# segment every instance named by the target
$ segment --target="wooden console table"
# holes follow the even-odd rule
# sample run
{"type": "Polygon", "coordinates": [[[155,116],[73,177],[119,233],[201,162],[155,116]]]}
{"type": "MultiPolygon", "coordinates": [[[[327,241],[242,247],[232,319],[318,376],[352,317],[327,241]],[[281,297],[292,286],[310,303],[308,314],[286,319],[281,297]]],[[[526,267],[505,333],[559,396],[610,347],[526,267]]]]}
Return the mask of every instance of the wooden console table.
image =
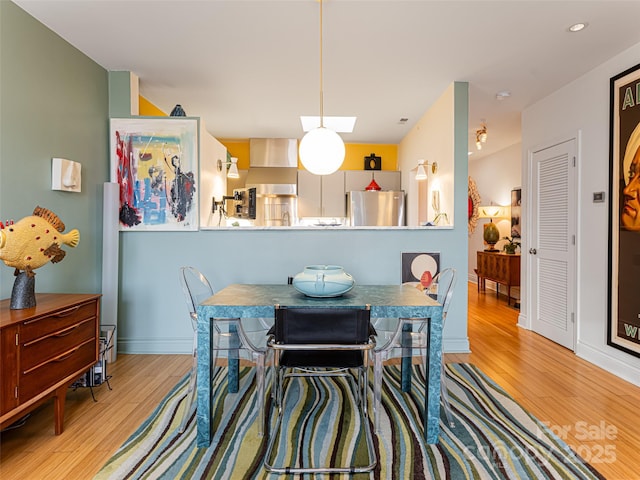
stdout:
{"type": "Polygon", "coordinates": [[[36,294],[36,307],[26,309],[10,310],[10,299],[0,301],[0,350],[1,354],[0,375],[0,429],[8,426],[49,399],[54,397],[55,435],[63,432],[64,408],[67,389],[72,383],[98,361],[99,349],[99,294],[36,294]]]}
{"type": "Polygon", "coordinates": [[[478,291],[485,290],[485,280],[495,281],[497,293],[499,296],[499,284],[505,284],[507,287],[508,303],[510,306],[511,294],[511,287],[516,286],[520,286],[520,260],[521,262],[520,254],[507,254],[499,252],[477,251],[477,267],[476,271],[478,279],[478,291]]]}

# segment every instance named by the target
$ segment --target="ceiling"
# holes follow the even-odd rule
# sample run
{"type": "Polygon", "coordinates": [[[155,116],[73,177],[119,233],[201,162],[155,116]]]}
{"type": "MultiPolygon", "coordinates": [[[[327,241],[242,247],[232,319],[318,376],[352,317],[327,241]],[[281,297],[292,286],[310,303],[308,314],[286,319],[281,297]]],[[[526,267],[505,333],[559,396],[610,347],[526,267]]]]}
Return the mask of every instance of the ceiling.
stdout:
{"type": "MultiPolygon", "coordinates": [[[[354,133],[341,134],[346,143],[398,143],[453,81],[469,82],[469,147],[476,159],[520,142],[520,111],[640,41],[640,1],[475,1],[323,0],[323,53],[324,115],[357,116],[354,133]],[[489,137],[481,153],[475,150],[475,131],[485,119],[489,137]],[[588,22],[588,27],[579,33],[568,33],[568,27],[577,22],[588,22]],[[509,99],[496,100],[496,92],[511,91],[509,99]]],[[[274,137],[302,138],[299,116],[320,114],[319,4],[317,0],[256,1],[236,0],[13,0],[18,5],[107,70],[129,70],[139,76],[141,94],[167,113],[179,102],[189,116],[202,116],[208,131],[219,139],[274,137]]]]}

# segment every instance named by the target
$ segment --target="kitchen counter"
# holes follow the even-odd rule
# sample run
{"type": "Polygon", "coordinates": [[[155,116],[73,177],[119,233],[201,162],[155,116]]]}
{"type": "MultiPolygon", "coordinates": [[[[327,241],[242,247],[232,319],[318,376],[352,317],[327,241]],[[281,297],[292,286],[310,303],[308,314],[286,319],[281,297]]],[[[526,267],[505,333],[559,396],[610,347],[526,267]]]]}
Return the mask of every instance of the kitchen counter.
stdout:
{"type": "Polygon", "coordinates": [[[299,226],[294,226],[279,227],[269,226],[232,226],[210,227],[200,227],[200,230],[241,230],[245,231],[284,230],[395,230],[452,230],[454,227],[450,225],[446,226],[395,226],[391,227],[387,226],[358,226],[342,225],[338,226],[326,225],[311,225],[299,226]]]}

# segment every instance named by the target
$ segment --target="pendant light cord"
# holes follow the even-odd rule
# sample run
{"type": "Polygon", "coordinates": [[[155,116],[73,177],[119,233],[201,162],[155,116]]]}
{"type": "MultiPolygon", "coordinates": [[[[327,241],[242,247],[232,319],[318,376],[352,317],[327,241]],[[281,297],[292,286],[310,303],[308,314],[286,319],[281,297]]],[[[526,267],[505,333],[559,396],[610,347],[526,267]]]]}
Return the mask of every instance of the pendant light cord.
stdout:
{"type": "Polygon", "coordinates": [[[320,89],[320,128],[324,128],[323,119],[323,57],[323,1],[319,0],[320,6],[320,51],[320,89]]]}

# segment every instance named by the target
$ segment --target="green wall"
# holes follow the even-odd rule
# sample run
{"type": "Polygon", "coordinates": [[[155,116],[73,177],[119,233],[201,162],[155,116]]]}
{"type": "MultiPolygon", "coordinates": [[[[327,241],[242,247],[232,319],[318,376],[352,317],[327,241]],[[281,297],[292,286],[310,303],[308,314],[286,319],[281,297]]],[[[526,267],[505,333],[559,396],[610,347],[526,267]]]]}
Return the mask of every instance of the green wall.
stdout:
{"type": "MultiPolygon", "coordinates": [[[[58,265],[49,263],[36,271],[36,292],[101,292],[102,222],[102,185],[108,178],[108,72],[98,65],[11,2],[1,0],[0,5],[0,219],[19,219],[31,214],[35,206],[40,205],[55,212],[66,225],[66,232],[76,227],[80,232],[80,244],[74,249],[64,246],[67,255],[58,265]],[[51,157],[61,157],[82,163],[82,193],[51,191],[51,157]]],[[[13,282],[13,270],[0,263],[0,297],[10,297],[13,282]]]]}

